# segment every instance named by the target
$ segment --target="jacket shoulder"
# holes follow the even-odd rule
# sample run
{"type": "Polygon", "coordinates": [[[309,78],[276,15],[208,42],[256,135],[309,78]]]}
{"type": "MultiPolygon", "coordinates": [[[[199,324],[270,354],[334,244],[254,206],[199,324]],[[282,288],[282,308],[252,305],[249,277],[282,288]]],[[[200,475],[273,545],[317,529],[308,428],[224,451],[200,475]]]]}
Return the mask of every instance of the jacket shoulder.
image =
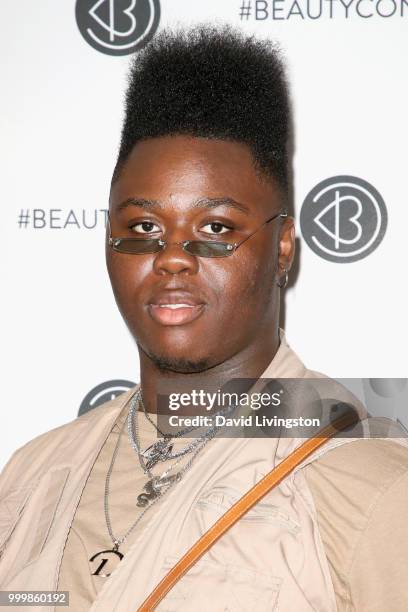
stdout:
{"type": "Polygon", "coordinates": [[[12,487],[17,474],[20,480],[27,481],[29,476],[33,477],[40,472],[42,467],[55,462],[55,457],[59,455],[63,448],[67,446],[79,436],[85,435],[93,430],[95,425],[101,420],[108,420],[114,416],[126,402],[134,391],[134,387],[116,397],[103,403],[82,415],[64,424],[37,436],[20,447],[13,453],[0,474],[0,498],[4,488],[12,487]]]}

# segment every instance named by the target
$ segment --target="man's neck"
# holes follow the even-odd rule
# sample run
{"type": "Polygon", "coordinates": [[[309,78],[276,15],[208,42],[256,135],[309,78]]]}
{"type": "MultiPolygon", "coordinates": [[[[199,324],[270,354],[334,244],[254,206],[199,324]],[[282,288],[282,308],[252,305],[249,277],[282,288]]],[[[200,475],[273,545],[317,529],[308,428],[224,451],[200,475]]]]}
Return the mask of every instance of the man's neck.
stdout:
{"type": "MultiPolygon", "coordinates": [[[[230,358],[201,372],[183,373],[161,369],[144,351],[139,348],[140,360],[140,378],[145,410],[151,413],[157,413],[157,394],[166,392],[170,393],[180,389],[184,392],[189,392],[202,389],[215,391],[222,388],[233,379],[256,379],[260,377],[274,358],[279,347],[279,331],[276,327],[276,332],[269,334],[260,341],[247,347],[230,358]]],[[[178,415],[193,415],[197,413],[197,409],[192,406],[181,406],[178,410],[178,415]]]]}

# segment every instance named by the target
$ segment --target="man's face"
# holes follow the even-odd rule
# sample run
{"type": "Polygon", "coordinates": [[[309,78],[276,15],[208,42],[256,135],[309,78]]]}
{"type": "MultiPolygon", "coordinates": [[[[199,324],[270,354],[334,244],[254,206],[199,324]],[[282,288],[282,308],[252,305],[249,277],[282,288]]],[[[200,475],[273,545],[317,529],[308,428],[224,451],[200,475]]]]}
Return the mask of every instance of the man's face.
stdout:
{"type": "Polygon", "coordinates": [[[201,371],[221,363],[263,338],[265,333],[272,333],[279,307],[277,275],[282,273],[282,259],[287,267],[293,254],[293,229],[291,221],[283,223],[279,217],[265,226],[228,257],[217,258],[195,257],[173,243],[188,240],[215,240],[233,243],[241,241],[273,215],[282,211],[279,190],[273,181],[260,177],[255,168],[250,150],[245,145],[226,141],[179,136],[150,139],[136,144],[111,191],[110,202],[110,217],[113,237],[161,238],[169,243],[161,252],[140,255],[119,253],[106,246],[107,267],[118,307],[140,349],[162,368],[178,372],[201,371]],[[131,198],[135,203],[119,207],[131,198]]]}

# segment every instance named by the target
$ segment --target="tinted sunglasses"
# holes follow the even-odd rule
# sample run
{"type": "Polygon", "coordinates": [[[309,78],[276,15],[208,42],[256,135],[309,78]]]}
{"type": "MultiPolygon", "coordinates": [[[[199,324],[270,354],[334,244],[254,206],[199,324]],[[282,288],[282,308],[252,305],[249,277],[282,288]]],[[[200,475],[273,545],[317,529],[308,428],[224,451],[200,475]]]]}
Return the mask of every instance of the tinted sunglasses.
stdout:
{"type": "Polygon", "coordinates": [[[160,252],[165,248],[167,244],[177,244],[182,246],[183,250],[194,256],[203,257],[224,257],[232,255],[237,249],[241,245],[269,223],[279,217],[287,217],[288,213],[283,211],[266,220],[263,224],[241,241],[237,243],[232,243],[209,240],[187,240],[173,243],[169,243],[161,239],[141,238],[112,238],[109,213],[108,211],[109,235],[108,243],[116,252],[131,254],[147,254],[160,252]]]}

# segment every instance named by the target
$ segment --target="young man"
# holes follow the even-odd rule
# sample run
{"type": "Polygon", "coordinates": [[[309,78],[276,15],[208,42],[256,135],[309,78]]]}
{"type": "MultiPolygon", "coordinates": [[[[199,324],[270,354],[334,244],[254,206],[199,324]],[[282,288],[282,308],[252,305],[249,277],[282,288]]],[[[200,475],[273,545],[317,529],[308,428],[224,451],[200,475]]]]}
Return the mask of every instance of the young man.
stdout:
{"type": "MultiPolygon", "coordinates": [[[[85,415],[28,443],[14,454],[2,474],[0,493],[0,587],[4,590],[69,590],[72,611],[135,611],[170,568],[233,503],[302,442],[298,439],[246,439],[216,438],[157,440],[156,392],[165,381],[195,389],[208,383],[220,389],[233,378],[312,378],[318,375],[306,369],[279,329],[280,291],[286,282],[294,254],[294,220],[286,215],[289,188],[288,163],[289,103],[282,65],[274,46],[225,30],[201,28],[185,33],[160,35],[134,61],[130,75],[120,150],[112,181],[106,249],[107,266],[117,304],[139,349],[141,385],[85,415]],[[129,413],[129,437],[124,433],[129,413]]],[[[341,610],[402,611],[407,609],[408,532],[405,525],[408,496],[408,448],[396,440],[345,440],[327,443],[323,449],[258,503],[178,582],[156,609],[164,611],[328,611],[341,610]]],[[[185,407],[178,414],[195,414],[185,407]]]]}

